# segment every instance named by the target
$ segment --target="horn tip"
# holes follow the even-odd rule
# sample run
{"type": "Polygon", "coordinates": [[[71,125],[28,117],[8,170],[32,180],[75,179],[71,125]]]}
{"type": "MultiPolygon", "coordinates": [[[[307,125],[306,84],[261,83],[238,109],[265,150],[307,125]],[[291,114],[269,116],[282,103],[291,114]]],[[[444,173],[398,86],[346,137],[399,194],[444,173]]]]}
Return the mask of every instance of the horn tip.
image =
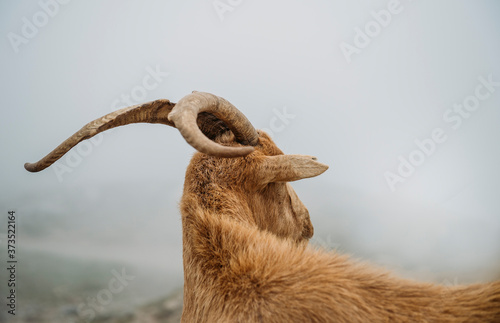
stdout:
{"type": "Polygon", "coordinates": [[[250,154],[255,151],[255,148],[251,146],[247,146],[243,147],[239,147],[238,152],[233,156],[231,157],[244,157],[250,154]]]}
{"type": "Polygon", "coordinates": [[[245,157],[253,152],[254,152],[255,148],[250,146],[246,146],[242,147],[222,147],[225,148],[229,148],[229,149],[221,151],[208,151],[203,149],[199,149],[195,147],[197,150],[203,153],[213,156],[223,158],[234,158],[245,157]]]}
{"type": "Polygon", "coordinates": [[[37,168],[35,163],[25,163],[24,166],[25,169],[30,172],[35,172],[40,171],[37,168]]]}

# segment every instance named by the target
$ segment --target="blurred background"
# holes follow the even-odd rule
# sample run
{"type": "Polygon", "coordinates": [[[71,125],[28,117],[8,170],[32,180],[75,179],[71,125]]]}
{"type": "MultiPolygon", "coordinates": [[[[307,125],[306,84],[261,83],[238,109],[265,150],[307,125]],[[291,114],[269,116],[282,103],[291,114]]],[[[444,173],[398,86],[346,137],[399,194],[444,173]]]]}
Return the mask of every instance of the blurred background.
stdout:
{"type": "MultiPolygon", "coordinates": [[[[170,1],[121,1],[37,0],[0,3],[1,50],[0,187],[0,267],[7,267],[7,211],[15,210],[17,234],[17,319],[7,314],[5,301],[0,302],[0,322],[114,322],[119,315],[122,322],[156,320],[165,322],[179,304],[177,291],[182,288],[181,222],[178,207],[185,169],[194,151],[175,129],[160,125],[135,125],[114,129],[76,147],[53,166],[35,175],[24,170],[23,163],[37,161],[88,122],[122,107],[163,97],[175,102],[193,90],[210,92],[233,102],[258,129],[266,129],[285,153],[314,155],[331,167],[324,175],[292,184],[308,209],[315,227],[314,243],[381,266],[407,278],[450,285],[490,281],[500,278],[500,108],[500,3],[496,1],[283,1],[204,0],[170,1]]],[[[0,297],[5,300],[8,271],[0,270],[0,297]]]]}

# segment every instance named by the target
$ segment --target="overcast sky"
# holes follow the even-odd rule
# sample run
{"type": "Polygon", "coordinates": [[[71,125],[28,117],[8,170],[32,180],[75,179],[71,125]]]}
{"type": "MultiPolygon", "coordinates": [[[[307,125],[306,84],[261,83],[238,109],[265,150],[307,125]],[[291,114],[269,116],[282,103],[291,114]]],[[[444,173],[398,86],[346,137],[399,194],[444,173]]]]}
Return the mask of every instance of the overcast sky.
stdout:
{"type": "Polygon", "coordinates": [[[94,256],[127,258],[130,248],[141,248],[162,259],[153,260],[137,251],[137,265],[149,260],[149,265],[181,270],[180,223],[177,207],[185,169],[193,152],[175,129],[159,125],[134,125],[112,130],[75,150],[53,167],[32,175],[23,169],[23,163],[37,161],[89,121],[124,106],[161,98],[177,101],[193,90],[210,92],[231,101],[259,128],[269,129],[279,147],[287,153],[314,155],[331,167],[323,176],[293,184],[302,200],[309,207],[319,243],[327,243],[355,256],[415,272],[414,277],[427,279],[426,273],[438,273],[439,279],[458,277],[466,282],[492,278],[500,272],[500,46],[500,3],[496,1],[307,1],[159,1],[44,1],[4,1],[0,4],[1,48],[0,145],[1,157],[0,202],[4,215],[10,208],[18,211],[25,226],[48,226],[48,234],[25,233],[24,241],[66,254],[88,256],[83,243],[103,243],[94,256]]]}

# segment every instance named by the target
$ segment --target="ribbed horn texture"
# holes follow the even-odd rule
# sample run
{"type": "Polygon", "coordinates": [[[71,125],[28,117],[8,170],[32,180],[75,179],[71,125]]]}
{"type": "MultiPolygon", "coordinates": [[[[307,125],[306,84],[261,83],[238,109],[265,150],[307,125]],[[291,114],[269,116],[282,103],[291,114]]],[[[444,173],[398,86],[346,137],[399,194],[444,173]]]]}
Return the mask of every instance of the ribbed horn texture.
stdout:
{"type": "Polygon", "coordinates": [[[258,142],[258,134],[255,129],[249,121],[239,110],[226,100],[209,93],[199,92],[195,92],[182,98],[176,105],[169,115],[169,120],[173,122],[187,142],[197,150],[206,154],[219,157],[238,157],[245,156],[254,151],[254,147],[258,142]],[[218,144],[206,137],[199,128],[197,124],[198,113],[207,112],[223,121],[234,134],[237,141],[244,145],[250,145],[243,147],[229,147],[218,144]]]}
{"type": "Polygon", "coordinates": [[[46,156],[36,163],[27,163],[24,165],[25,169],[31,172],[38,172],[50,166],[73,147],[83,140],[88,139],[106,130],[117,127],[133,123],[154,123],[165,124],[171,126],[175,126],[168,119],[168,115],[176,104],[164,99],[160,99],[146,103],[132,106],[121,109],[108,114],[87,124],[61,144],[46,156]]]}
{"type": "Polygon", "coordinates": [[[237,157],[244,156],[252,152],[258,141],[258,134],[246,117],[229,102],[212,94],[200,92],[195,92],[183,98],[176,104],[164,99],[161,99],[138,105],[127,107],[108,114],[87,124],[39,161],[35,163],[25,163],[24,168],[31,172],[38,172],[50,166],[81,141],[88,139],[106,130],[120,126],[135,123],[157,123],[177,127],[187,142],[200,152],[219,157],[237,157]],[[251,145],[244,147],[227,147],[211,141],[221,134],[229,129],[234,133],[236,141],[244,145],[251,145]]]}

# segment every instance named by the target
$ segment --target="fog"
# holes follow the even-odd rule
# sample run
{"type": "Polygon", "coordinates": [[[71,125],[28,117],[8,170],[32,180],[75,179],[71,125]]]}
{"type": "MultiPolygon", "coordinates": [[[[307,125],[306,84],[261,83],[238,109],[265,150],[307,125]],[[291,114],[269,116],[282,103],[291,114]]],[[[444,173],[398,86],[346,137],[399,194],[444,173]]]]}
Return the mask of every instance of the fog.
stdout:
{"type": "MultiPolygon", "coordinates": [[[[182,287],[182,252],[180,216],[178,206],[186,167],[194,151],[175,129],[160,125],[132,125],[111,130],[75,148],[52,167],[34,175],[25,171],[22,164],[39,160],[86,123],[121,107],[161,98],[175,102],[193,90],[209,92],[225,98],[239,108],[258,129],[266,129],[285,153],[313,155],[331,168],[319,177],[292,183],[310,213],[315,229],[314,243],[384,267],[408,278],[440,283],[470,283],[498,279],[500,275],[500,126],[500,2],[492,1],[298,1],[75,1],[44,1],[2,2],[0,6],[2,84],[0,130],[1,168],[0,201],[2,216],[0,231],[0,256],[6,256],[6,213],[15,209],[17,216],[17,246],[26,256],[22,264],[36,268],[39,254],[69,261],[106,262],[135,273],[136,296],[145,301],[182,287]]],[[[62,262],[52,264],[68,274],[74,268],[62,262]]],[[[77,296],[78,291],[69,289],[68,293],[77,296]]]]}

